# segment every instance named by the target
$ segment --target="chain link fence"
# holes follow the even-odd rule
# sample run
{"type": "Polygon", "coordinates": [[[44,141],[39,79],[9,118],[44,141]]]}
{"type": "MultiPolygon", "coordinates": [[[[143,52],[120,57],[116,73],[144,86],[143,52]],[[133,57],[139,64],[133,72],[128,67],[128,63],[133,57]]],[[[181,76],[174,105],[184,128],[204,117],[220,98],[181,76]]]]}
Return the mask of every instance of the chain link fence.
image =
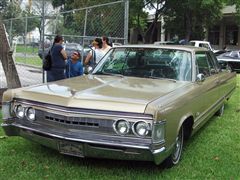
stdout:
{"type": "MultiPolygon", "coordinates": [[[[126,44],[128,40],[128,12],[129,4],[128,0],[121,0],[119,1],[91,6],[86,8],[74,9],[62,12],[58,9],[57,12],[52,10],[50,14],[46,9],[48,5],[42,1],[41,12],[43,13],[39,16],[22,17],[5,20],[3,21],[7,31],[9,41],[13,50],[13,58],[14,58],[18,73],[22,86],[26,86],[45,82],[45,74],[42,70],[42,56],[48,49],[51,45],[55,36],[60,33],[64,37],[66,49],[68,44],[76,45],[77,50],[81,49],[82,59],[83,61],[85,51],[91,43],[92,40],[97,37],[107,36],[112,43],[117,43],[126,44]]],[[[7,87],[1,63],[0,64],[0,88],[7,87]]]]}

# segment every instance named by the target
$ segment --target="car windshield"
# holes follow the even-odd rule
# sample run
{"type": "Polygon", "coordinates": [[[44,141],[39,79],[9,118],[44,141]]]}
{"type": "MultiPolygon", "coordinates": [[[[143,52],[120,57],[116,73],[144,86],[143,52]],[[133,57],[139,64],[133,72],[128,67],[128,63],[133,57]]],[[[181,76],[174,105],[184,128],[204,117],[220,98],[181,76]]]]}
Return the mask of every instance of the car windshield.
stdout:
{"type": "Polygon", "coordinates": [[[229,57],[236,59],[239,59],[240,57],[240,56],[238,51],[229,51],[231,52],[227,52],[223,54],[222,55],[222,56],[229,57]]]}
{"type": "Polygon", "coordinates": [[[110,50],[107,54],[100,62],[93,72],[93,74],[117,74],[127,76],[139,77],[144,78],[164,78],[185,81],[191,81],[192,77],[191,66],[192,66],[191,61],[191,53],[186,51],[180,50],[169,49],[153,48],[141,48],[117,47],[119,48],[114,48],[110,50]]]}

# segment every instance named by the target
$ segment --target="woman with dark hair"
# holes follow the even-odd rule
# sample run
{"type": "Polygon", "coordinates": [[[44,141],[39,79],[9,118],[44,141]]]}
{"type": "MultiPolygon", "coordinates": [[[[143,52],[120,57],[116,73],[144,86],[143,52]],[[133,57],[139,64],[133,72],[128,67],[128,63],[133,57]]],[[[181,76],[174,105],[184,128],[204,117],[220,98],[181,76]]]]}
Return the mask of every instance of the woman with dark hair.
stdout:
{"type": "Polygon", "coordinates": [[[95,38],[93,42],[92,43],[93,46],[92,51],[89,52],[84,62],[85,65],[89,65],[94,67],[97,63],[98,65],[98,63],[104,55],[104,53],[102,49],[102,44],[103,46],[102,39],[100,38],[95,38]],[[93,62],[89,62],[92,60],[93,60],[93,62]]]}
{"type": "Polygon", "coordinates": [[[103,49],[104,53],[107,53],[111,47],[110,45],[109,38],[105,36],[103,36],[102,39],[102,51],[103,49]]]}
{"type": "Polygon", "coordinates": [[[48,72],[47,70],[47,82],[55,81],[60,80],[65,78],[65,76],[64,72],[66,64],[65,63],[66,58],[67,60],[67,55],[62,45],[64,41],[63,37],[59,35],[58,35],[54,38],[54,42],[52,47],[51,50],[50,49],[52,63],[51,68],[48,72]]]}

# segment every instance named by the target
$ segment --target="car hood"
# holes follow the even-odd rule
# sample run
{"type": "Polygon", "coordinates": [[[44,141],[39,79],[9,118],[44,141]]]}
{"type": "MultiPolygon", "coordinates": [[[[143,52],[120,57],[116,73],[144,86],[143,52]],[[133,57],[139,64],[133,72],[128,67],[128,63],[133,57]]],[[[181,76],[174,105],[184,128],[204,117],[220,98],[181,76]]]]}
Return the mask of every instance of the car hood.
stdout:
{"type": "Polygon", "coordinates": [[[186,85],[189,82],[183,82],[164,79],[152,79],[140,78],[117,76],[93,75],[89,75],[85,76],[79,77],[33,86],[24,88],[14,95],[18,98],[40,102],[70,107],[74,107],[92,109],[96,109],[116,111],[122,111],[131,112],[144,113],[146,106],[151,102],[161,97],[166,95],[179,88],[186,85]]]}

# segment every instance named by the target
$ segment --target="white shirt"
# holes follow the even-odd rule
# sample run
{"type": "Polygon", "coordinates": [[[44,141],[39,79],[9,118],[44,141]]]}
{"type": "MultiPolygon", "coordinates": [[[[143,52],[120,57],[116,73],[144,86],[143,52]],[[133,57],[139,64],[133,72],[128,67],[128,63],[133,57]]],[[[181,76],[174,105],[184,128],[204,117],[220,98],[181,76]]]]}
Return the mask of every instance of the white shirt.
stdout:
{"type": "Polygon", "coordinates": [[[107,46],[104,50],[102,47],[102,49],[104,53],[104,55],[110,50],[111,46],[107,46]]]}
{"type": "Polygon", "coordinates": [[[91,53],[93,58],[95,57],[93,56],[95,55],[96,64],[98,64],[98,63],[102,58],[105,54],[103,50],[101,49],[93,49],[95,53],[94,52],[94,55],[93,55],[91,50],[91,53]]]}

